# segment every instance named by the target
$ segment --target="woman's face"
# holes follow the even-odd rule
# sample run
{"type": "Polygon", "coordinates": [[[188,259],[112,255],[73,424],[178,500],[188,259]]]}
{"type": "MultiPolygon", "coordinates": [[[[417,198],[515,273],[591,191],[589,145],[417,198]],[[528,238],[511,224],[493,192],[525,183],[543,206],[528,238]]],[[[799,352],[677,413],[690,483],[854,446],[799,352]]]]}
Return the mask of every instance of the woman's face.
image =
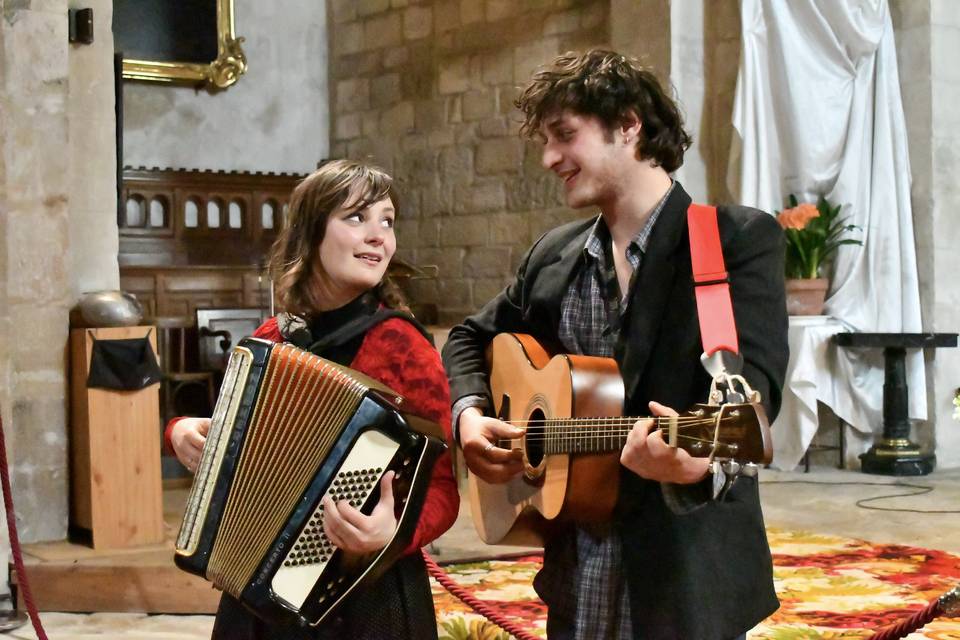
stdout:
{"type": "Polygon", "coordinates": [[[338,308],[380,283],[396,249],[394,227],[395,209],[389,196],[363,209],[352,211],[352,205],[357,199],[351,195],[344,204],[329,215],[324,236],[318,251],[319,267],[316,271],[320,293],[325,302],[326,310],[338,308]]]}

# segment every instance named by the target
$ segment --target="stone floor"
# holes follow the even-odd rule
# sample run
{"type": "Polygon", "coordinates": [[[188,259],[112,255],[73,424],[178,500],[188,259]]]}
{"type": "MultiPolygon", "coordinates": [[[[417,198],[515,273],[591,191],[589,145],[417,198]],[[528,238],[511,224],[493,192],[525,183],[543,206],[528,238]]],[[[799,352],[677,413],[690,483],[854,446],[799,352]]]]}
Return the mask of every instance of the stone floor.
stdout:
{"type": "MultiPolygon", "coordinates": [[[[814,466],[809,474],[766,470],[761,475],[761,492],[766,522],[770,526],[835,534],[866,539],[874,542],[901,543],[940,549],[960,554],[960,470],[939,471],[921,478],[890,478],[814,466]],[[911,497],[903,495],[922,491],[905,485],[933,488],[929,492],[911,497]],[[858,507],[857,502],[865,500],[872,509],[858,507]]],[[[111,638],[130,640],[197,640],[209,638],[213,617],[100,613],[87,615],[43,613],[42,620],[48,636],[55,640],[89,640],[111,638]]],[[[457,525],[435,543],[435,555],[442,559],[475,557],[505,550],[484,546],[473,533],[468,506],[464,502],[457,525]]],[[[29,625],[9,633],[7,637],[25,640],[37,637],[29,625]]]]}

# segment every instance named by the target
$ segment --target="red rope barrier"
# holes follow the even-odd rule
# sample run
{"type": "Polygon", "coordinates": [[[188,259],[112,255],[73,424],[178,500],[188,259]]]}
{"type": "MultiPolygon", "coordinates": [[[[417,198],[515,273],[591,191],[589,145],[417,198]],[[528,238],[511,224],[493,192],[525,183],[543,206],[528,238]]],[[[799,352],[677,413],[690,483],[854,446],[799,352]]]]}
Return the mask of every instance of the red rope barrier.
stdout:
{"type": "Polygon", "coordinates": [[[449,592],[475,611],[512,635],[518,640],[542,640],[522,628],[515,623],[507,619],[490,605],[472,595],[464,588],[455,582],[436,562],[424,549],[422,553],[429,574],[433,577],[449,592]]]}
{"type": "Polygon", "coordinates": [[[960,614],[960,585],[932,601],[921,611],[906,619],[892,625],[882,628],[869,638],[869,640],[892,640],[902,638],[922,627],[942,615],[955,616],[960,614]]]}
{"type": "Polygon", "coordinates": [[[9,537],[19,586],[22,591],[23,597],[31,622],[39,640],[48,640],[41,624],[38,612],[32,596],[23,562],[16,525],[16,520],[10,484],[2,417],[0,415],[0,482],[2,482],[2,491],[5,508],[9,537]]]}

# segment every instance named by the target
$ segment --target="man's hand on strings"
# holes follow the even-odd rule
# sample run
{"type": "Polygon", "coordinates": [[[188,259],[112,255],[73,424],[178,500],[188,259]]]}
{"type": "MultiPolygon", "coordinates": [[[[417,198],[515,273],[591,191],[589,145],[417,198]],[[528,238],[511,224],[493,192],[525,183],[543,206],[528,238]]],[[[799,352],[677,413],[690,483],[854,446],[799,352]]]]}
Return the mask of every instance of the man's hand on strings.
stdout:
{"type": "MultiPolygon", "coordinates": [[[[660,482],[680,484],[691,484],[699,481],[705,477],[709,469],[709,462],[707,458],[696,458],[679,448],[670,447],[663,439],[662,430],[652,431],[654,420],[650,418],[637,420],[630,432],[620,458],[621,464],[631,471],[644,478],[660,482]]],[[[649,408],[654,416],[663,417],[679,415],[675,410],[655,402],[649,402],[649,408]]]]}
{"type": "Polygon", "coordinates": [[[323,528],[326,535],[335,546],[348,553],[362,554],[381,550],[388,543],[397,527],[397,521],[394,509],[394,497],[392,483],[395,475],[393,471],[387,471],[382,478],[380,484],[380,499],[369,516],[365,515],[345,500],[336,503],[328,496],[323,499],[324,511],[323,528]]]}
{"type": "Polygon", "coordinates": [[[468,407],[459,416],[459,430],[461,446],[466,464],[471,471],[484,481],[491,483],[504,483],[523,471],[522,452],[517,449],[501,448],[499,444],[501,440],[514,439],[523,436],[524,430],[494,418],[485,417],[477,407],[468,407]]]}

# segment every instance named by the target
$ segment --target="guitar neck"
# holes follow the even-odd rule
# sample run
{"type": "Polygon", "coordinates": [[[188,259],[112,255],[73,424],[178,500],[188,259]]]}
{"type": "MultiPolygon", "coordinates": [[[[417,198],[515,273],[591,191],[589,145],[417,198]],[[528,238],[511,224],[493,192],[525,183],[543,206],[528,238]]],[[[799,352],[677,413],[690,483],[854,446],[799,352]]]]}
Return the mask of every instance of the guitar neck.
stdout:
{"type": "MultiPolygon", "coordinates": [[[[550,419],[543,422],[544,454],[601,453],[620,451],[625,445],[627,437],[636,421],[646,417],[620,417],[614,418],[550,419]]],[[[669,426],[670,418],[654,417],[654,429],[669,426]]]]}

